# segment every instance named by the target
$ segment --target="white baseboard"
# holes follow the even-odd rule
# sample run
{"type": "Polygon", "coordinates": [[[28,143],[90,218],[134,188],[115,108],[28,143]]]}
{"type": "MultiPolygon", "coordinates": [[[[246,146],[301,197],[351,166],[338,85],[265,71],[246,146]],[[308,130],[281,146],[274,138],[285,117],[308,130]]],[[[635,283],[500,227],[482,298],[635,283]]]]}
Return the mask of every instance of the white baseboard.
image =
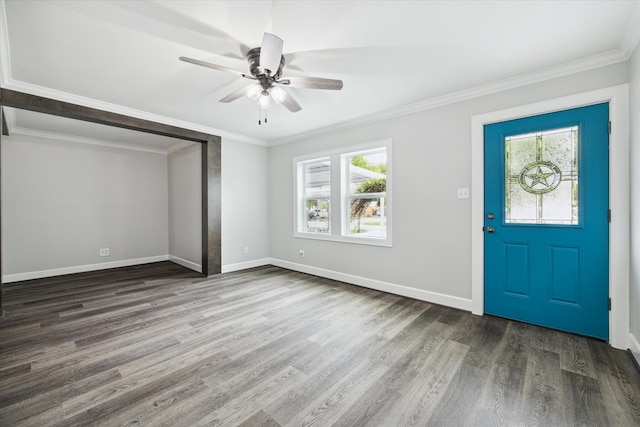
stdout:
{"type": "Polygon", "coordinates": [[[471,299],[467,299],[439,293],[414,288],[353,275],[311,266],[291,262],[277,259],[271,258],[269,263],[275,266],[344,282],[372,289],[421,300],[427,302],[434,303],[467,311],[471,311],[471,299]]]}
{"type": "MultiPolygon", "coordinates": [[[[460,309],[471,312],[471,300],[444,294],[409,287],[325,269],[272,258],[263,258],[245,262],[223,265],[222,272],[227,273],[268,265],[272,265],[288,269],[318,276],[372,289],[460,309]]],[[[125,260],[110,262],[23,273],[3,275],[2,282],[7,283],[91,271],[143,264],[169,260],[192,270],[201,272],[201,265],[170,255],[163,255],[151,257],[125,260]]],[[[640,353],[640,346],[635,350],[631,349],[636,353],[640,353]]]]}
{"type": "Polygon", "coordinates": [[[50,277],[76,273],[100,270],[136,265],[170,260],[168,255],[161,255],[159,256],[147,257],[143,258],[123,260],[96,264],[92,264],[37,271],[3,275],[2,282],[6,283],[50,277]]]}
{"type": "Polygon", "coordinates": [[[638,364],[640,367],[640,343],[637,338],[632,334],[634,333],[630,333],[629,336],[629,345],[630,349],[638,364]]]}
{"type": "Polygon", "coordinates": [[[202,273],[202,268],[201,264],[199,264],[186,260],[182,258],[171,255],[168,256],[169,261],[170,261],[195,271],[199,273],[202,273]]]}
{"type": "Polygon", "coordinates": [[[265,258],[245,262],[223,265],[222,268],[222,273],[227,273],[252,268],[258,267],[271,264],[271,258],[265,258]]]}
{"type": "MultiPolygon", "coordinates": [[[[8,283],[77,273],[129,266],[157,262],[168,260],[200,273],[202,272],[202,265],[171,255],[162,255],[151,257],[125,260],[103,263],[69,267],[13,274],[7,274],[2,276],[2,283],[8,283]]],[[[269,258],[255,260],[222,266],[222,272],[225,273],[263,266],[271,263],[269,258]]]]}

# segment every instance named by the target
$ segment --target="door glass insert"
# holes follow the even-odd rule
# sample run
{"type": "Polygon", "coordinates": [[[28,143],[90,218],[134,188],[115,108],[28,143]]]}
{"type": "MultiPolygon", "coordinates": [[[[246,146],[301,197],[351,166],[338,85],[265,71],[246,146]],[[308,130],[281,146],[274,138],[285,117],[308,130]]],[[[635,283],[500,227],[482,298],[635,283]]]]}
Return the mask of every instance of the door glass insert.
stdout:
{"type": "Polygon", "coordinates": [[[525,224],[578,224],[578,125],[559,129],[509,136],[505,138],[505,222],[525,224]]]}

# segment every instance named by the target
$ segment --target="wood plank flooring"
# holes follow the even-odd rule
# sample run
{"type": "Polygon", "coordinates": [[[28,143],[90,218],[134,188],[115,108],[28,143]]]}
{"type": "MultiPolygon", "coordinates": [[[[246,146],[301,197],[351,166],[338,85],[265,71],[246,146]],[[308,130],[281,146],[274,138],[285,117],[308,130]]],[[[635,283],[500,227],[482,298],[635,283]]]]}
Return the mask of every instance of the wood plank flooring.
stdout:
{"type": "Polygon", "coordinates": [[[274,267],[264,267],[206,279],[173,263],[165,262],[5,285],[6,316],[0,320],[0,426],[85,426],[89,425],[202,426],[411,426],[573,426],[640,426],[640,376],[627,353],[611,348],[607,343],[489,316],[482,316],[274,267]]]}

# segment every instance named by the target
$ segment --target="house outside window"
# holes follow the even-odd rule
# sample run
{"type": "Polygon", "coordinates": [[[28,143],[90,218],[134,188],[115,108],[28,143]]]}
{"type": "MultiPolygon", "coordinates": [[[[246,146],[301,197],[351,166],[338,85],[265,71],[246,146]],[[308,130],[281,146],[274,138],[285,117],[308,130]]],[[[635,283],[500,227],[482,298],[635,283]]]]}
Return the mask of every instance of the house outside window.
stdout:
{"type": "Polygon", "coordinates": [[[299,180],[302,190],[302,205],[301,209],[302,217],[301,231],[309,233],[316,233],[327,234],[331,231],[329,214],[330,210],[331,197],[330,172],[331,162],[329,157],[300,162],[299,180]]]}
{"type": "Polygon", "coordinates": [[[302,157],[294,158],[296,196],[295,211],[296,222],[294,232],[296,237],[385,246],[391,246],[391,140],[344,148],[338,151],[302,157]]]}

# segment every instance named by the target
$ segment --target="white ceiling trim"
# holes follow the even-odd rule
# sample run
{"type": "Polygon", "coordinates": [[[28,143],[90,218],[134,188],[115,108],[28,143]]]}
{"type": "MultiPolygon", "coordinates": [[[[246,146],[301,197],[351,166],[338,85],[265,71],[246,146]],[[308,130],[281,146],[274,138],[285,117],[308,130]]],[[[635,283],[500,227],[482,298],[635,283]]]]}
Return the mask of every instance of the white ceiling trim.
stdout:
{"type": "Polygon", "coordinates": [[[8,35],[8,27],[6,17],[4,0],[0,0],[1,4],[0,5],[0,83],[3,87],[10,78],[11,74],[10,57],[10,51],[8,35]]]}
{"type": "MultiPolygon", "coordinates": [[[[275,146],[307,139],[329,133],[343,130],[439,107],[488,95],[561,77],[621,62],[627,61],[633,52],[633,48],[628,45],[626,50],[619,49],[570,62],[560,65],[483,85],[437,97],[352,120],[279,139],[269,141],[269,146],[275,146]]],[[[636,38],[635,43],[639,43],[636,38]]]]}
{"type": "Polygon", "coordinates": [[[620,45],[621,49],[627,54],[627,59],[630,58],[636,48],[640,42],[640,2],[635,7],[631,15],[630,21],[628,26],[624,34],[622,41],[620,45]]]}
{"type": "Polygon", "coordinates": [[[173,144],[167,148],[165,153],[168,154],[175,152],[192,145],[197,144],[196,142],[184,140],[180,142],[173,144]]]}
{"type": "MultiPolygon", "coordinates": [[[[85,137],[81,137],[72,135],[31,129],[19,127],[14,127],[10,132],[10,136],[15,135],[20,135],[32,137],[57,140],[67,142],[71,142],[105,147],[147,152],[158,154],[167,155],[171,147],[167,149],[156,148],[134,144],[127,144],[85,137]]],[[[195,143],[190,141],[185,141],[189,145],[195,143]]],[[[176,145],[181,145],[180,149],[183,148],[181,143],[176,145]]]]}
{"type": "Polygon", "coordinates": [[[29,128],[24,128],[16,125],[16,117],[14,108],[10,108],[3,111],[5,120],[7,123],[7,129],[9,136],[16,135],[20,135],[81,143],[85,144],[103,146],[123,149],[137,151],[141,151],[168,155],[169,154],[180,150],[196,143],[196,142],[185,140],[181,140],[164,149],[135,144],[109,141],[95,138],[83,137],[76,136],[47,131],[37,130],[29,128]]]}

